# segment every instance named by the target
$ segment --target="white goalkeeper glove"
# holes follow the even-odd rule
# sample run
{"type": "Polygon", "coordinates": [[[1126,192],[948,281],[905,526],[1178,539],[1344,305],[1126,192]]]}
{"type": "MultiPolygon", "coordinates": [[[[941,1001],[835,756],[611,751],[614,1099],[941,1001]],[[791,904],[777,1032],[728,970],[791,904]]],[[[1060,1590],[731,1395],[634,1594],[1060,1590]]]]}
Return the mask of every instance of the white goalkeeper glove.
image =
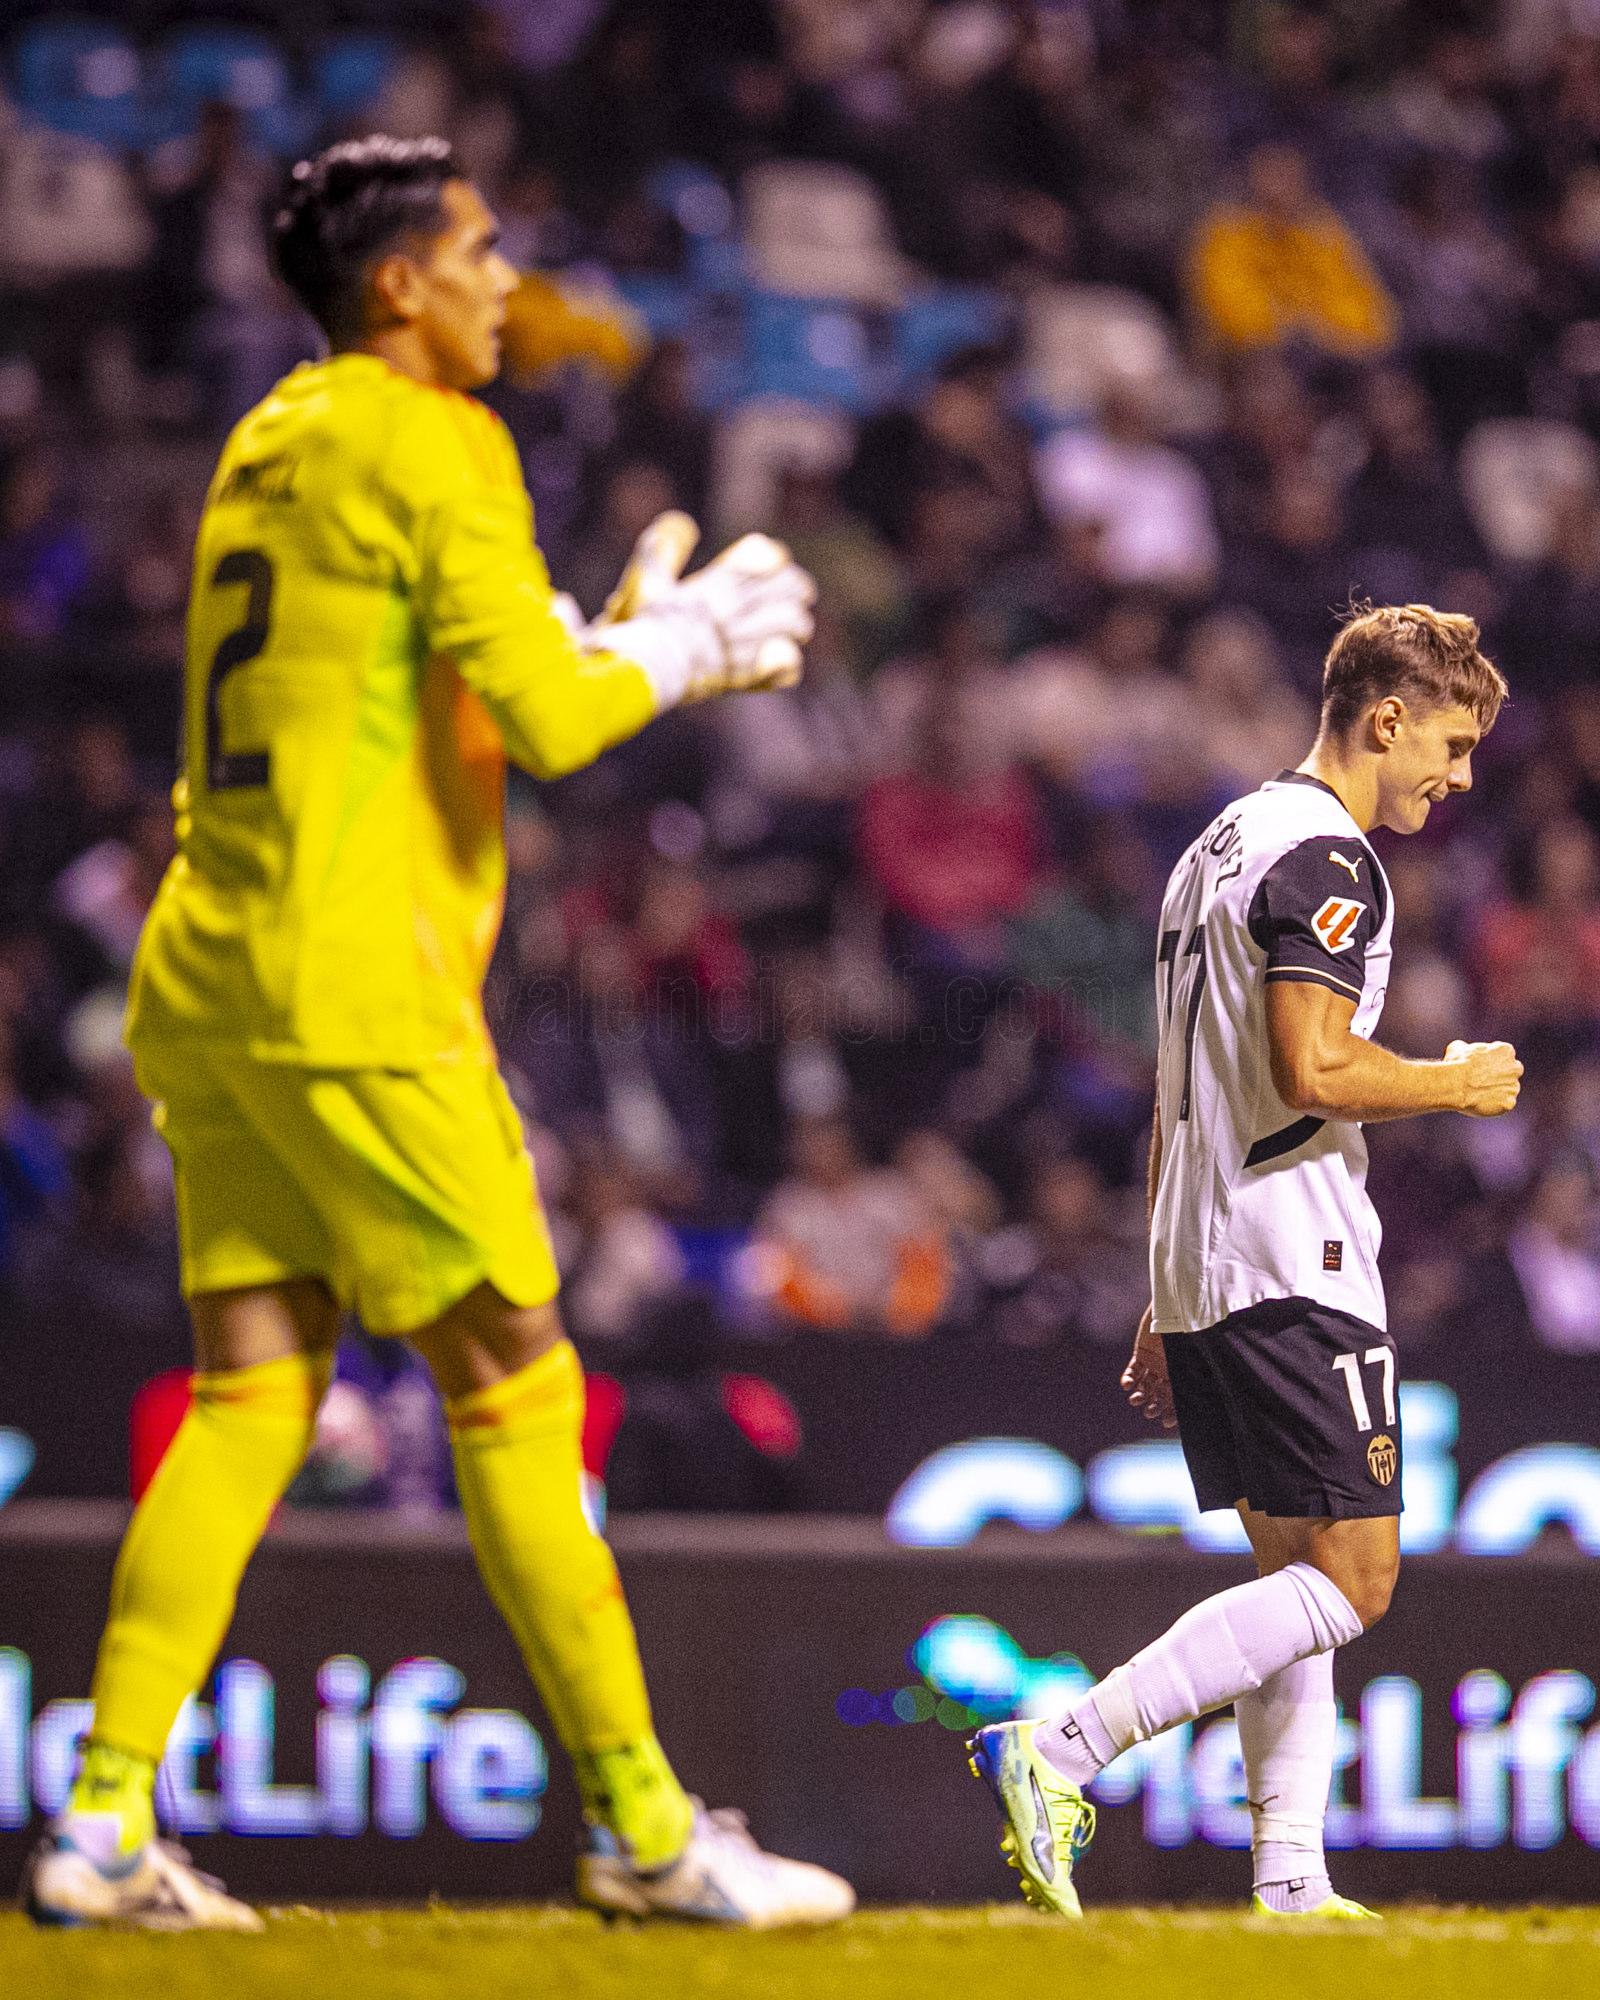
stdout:
{"type": "Polygon", "coordinates": [[[588,622],[576,598],[565,590],[554,593],[550,608],[570,636],[588,651],[607,647],[609,628],[633,618],[676,584],[701,535],[697,524],[684,511],[668,510],[655,517],[637,538],[627,564],[598,618],[588,622]]]}
{"type": "Polygon", "coordinates": [[[602,617],[590,626],[579,643],[614,651],[637,661],[655,686],[660,708],[730,692],[756,691],[793,685],[803,672],[802,648],[811,635],[815,584],[782,544],[760,534],[745,535],[688,580],[680,577],[700,533],[689,516],[673,511],[659,517],[644,531],[602,617]]]}

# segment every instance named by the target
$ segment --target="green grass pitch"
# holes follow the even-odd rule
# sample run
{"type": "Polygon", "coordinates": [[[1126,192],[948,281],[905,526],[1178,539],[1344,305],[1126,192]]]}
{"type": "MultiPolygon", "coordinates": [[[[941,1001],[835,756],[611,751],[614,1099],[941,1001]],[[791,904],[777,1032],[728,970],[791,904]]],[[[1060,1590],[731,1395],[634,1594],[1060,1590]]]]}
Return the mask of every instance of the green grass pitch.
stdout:
{"type": "Polygon", "coordinates": [[[559,1908],[285,1911],[273,1913],[266,1936],[252,1938],[36,1932],[21,1916],[0,1915],[0,1992],[24,2000],[89,2000],[134,1995],[175,2000],[523,2000],[549,1994],[565,2000],[674,2000],[678,1995],[777,2000],[987,2000],[990,1995],[1103,1995],[1113,2000],[1461,2000],[1477,1994],[1503,2000],[1573,1999],[1588,1990],[1600,1940],[1600,1910],[1405,1910],[1381,1926],[1306,1925],[1287,1930],[1215,1910],[1110,1910],[1069,1925],[1009,1904],[971,1909],[869,1910],[829,1932],[746,1936],[667,1926],[607,1928],[591,1916],[559,1908]]]}

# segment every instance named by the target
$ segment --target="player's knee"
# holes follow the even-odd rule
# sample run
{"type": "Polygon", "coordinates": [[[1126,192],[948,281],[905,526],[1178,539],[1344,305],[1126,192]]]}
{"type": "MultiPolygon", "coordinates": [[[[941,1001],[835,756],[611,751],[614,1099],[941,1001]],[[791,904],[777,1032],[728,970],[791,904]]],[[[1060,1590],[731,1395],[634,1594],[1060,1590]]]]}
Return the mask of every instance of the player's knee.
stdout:
{"type": "Polygon", "coordinates": [[[410,1337],[427,1362],[444,1396],[455,1397],[485,1388],[532,1365],[566,1336],[556,1303],[527,1307],[514,1305],[486,1283],[476,1288],[430,1327],[413,1333],[410,1337]]]}
{"type": "Polygon", "coordinates": [[[478,1311],[476,1330],[478,1337],[507,1374],[515,1373],[535,1362],[567,1336],[555,1302],[531,1307],[513,1305],[487,1284],[474,1296],[478,1311]]]}
{"type": "Polygon", "coordinates": [[[1364,1561],[1340,1582],[1365,1631],[1370,1630],[1384,1616],[1390,1605],[1398,1575],[1398,1556],[1364,1561]]]}

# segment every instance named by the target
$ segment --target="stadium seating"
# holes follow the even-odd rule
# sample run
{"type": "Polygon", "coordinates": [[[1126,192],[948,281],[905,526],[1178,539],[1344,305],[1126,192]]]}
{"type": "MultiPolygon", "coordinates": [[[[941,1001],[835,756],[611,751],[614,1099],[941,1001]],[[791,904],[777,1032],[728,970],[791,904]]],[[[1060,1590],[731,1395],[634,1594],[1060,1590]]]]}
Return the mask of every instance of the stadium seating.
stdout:
{"type": "Polygon", "coordinates": [[[864,306],[886,307],[900,304],[910,278],[910,266],[896,249],[885,203],[870,181],[848,167],[813,161],[768,161],[744,175],[741,192],[752,281],[769,291],[795,297],[851,301],[864,306]]]}
{"type": "Polygon", "coordinates": [[[1044,289],[1029,301],[1024,317],[1025,369],[1030,400],[1056,420],[1096,409],[1107,387],[1116,379],[1177,386],[1183,372],[1173,332],[1159,307],[1140,294],[1114,286],[1085,284],[1044,289]]]}
{"type": "Polygon", "coordinates": [[[1007,329],[1007,312],[997,294],[975,287],[940,287],[910,298],[897,316],[895,326],[898,365],[904,387],[911,387],[933,374],[945,359],[963,347],[1000,340],[1007,329]]]}
{"type": "Polygon", "coordinates": [[[27,114],[54,130],[117,148],[140,146],[146,134],[140,53],[116,25],[96,18],[40,19],[21,30],[14,45],[12,65],[18,102],[27,114]]]}
{"type": "Polygon", "coordinates": [[[399,58],[399,46],[392,37],[379,33],[353,32],[335,36],[317,50],[312,61],[312,85],[318,111],[330,127],[336,128],[366,113],[383,94],[399,58]]]}
{"type": "Polygon", "coordinates": [[[749,394],[788,397],[863,414],[884,401],[897,385],[891,323],[842,301],[819,302],[755,290],[746,301],[749,394]]]}
{"type": "Polygon", "coordinates": [[[36,125],[24,128],[0,154],[0,271],[16,285],[45,284],[77,273],[123,271],[134,269],[150,248],[150,225],[134,194],[125,164],[108,145],[85,136],[36,125]]]}
{"type": "Polygon", "coordinates": [[[706,168],[690,161],[672,160],[665,162],[648,177],[645,190],[651,199],[669,212],[690,241],[723,239],[732,232],[736,218],[732,202],[720,180],[706,168]]]}
{"type": "Polygon", "coordinates": [[[253,141],[267,151],[284,156],[294,152],[307,137],[312,123],[306,106],[296,98],[283,50],[271,36],[256,30],[229,26],[194,25],[176,28],[161,45],[156,64],[161,136],[176,137],[193,131],[202,105],[216,100],[230,104],[243,115],[253,141]]]}

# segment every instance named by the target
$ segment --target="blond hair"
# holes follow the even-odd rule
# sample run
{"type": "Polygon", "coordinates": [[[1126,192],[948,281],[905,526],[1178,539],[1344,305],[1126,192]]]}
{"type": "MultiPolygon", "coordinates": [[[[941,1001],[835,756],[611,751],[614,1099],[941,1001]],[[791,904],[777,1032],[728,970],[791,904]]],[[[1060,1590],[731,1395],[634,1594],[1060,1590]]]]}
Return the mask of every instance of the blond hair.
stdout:
{"type": "Polygon", "coordinates": [[[1372,705],[1391,694],[1420,709],[1459,705],[1473,714],[1482,733],[1491,729],[1508,689],[1503,674],[1481,651],[1479,625],[1468,615],[1440,612],[1426,605],[1377,606],[1354,604],[1327,655],[1323,674],[1322,725],[1327,733],[1343,737],[1372,705]]]}

